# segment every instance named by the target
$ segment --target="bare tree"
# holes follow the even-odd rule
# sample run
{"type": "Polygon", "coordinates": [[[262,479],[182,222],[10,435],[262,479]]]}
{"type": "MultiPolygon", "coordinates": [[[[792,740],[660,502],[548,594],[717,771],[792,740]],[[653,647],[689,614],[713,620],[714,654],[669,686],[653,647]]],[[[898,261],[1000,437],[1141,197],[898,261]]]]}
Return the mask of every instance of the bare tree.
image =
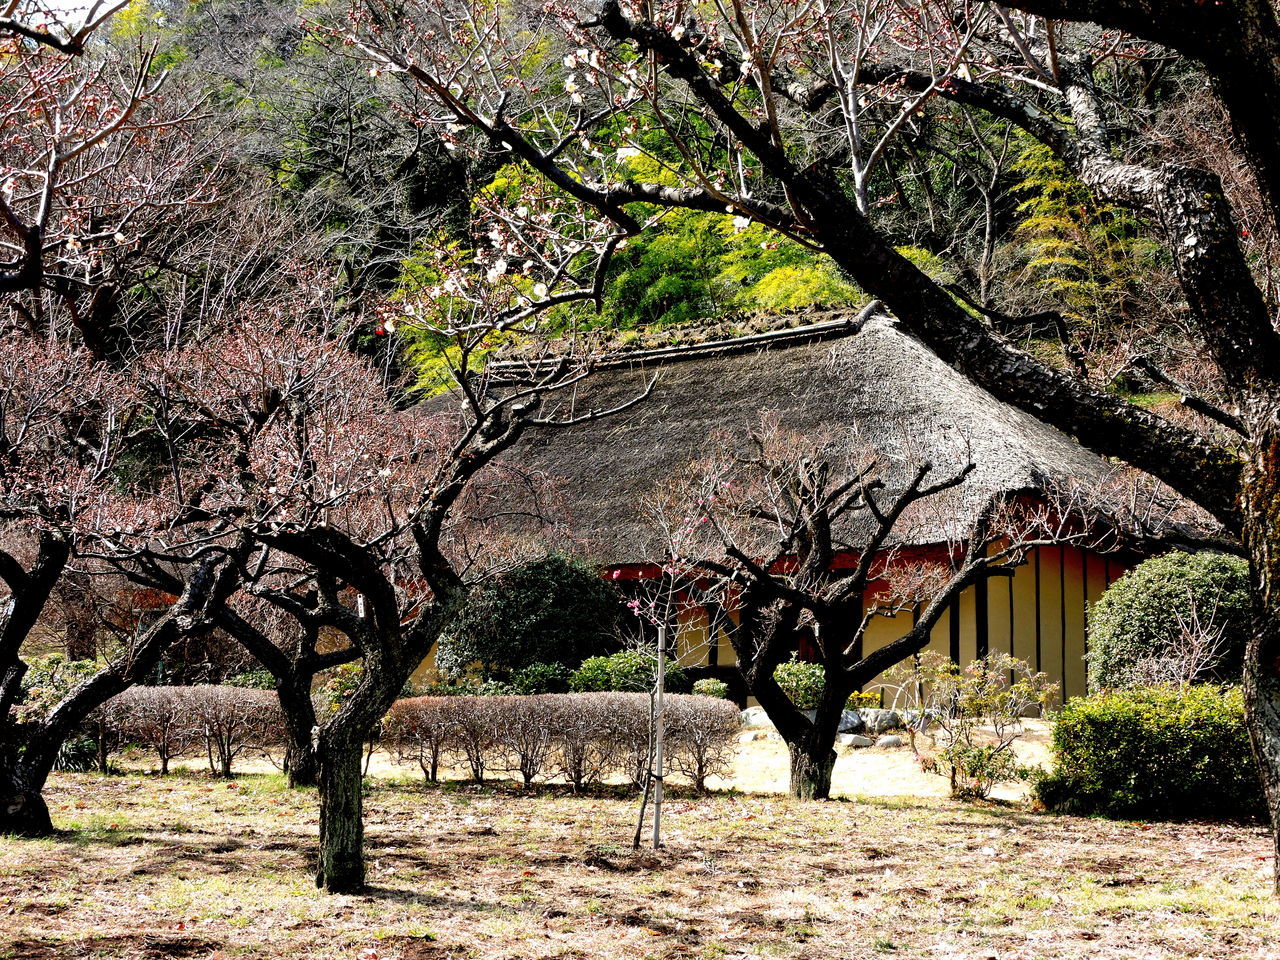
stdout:
{"type": "MultiPolygon", "coordinates": [[[[894,665],[923,650],[943,613],[962,591],[990,576],[1009,575],[1034,546],[1082,536],[1070,530],[1081,520],[1065,505],[1031,507],[1013,495],[993,500],[980,511],[967,537],[926,555],[910,548],[914,527],[926,520],[934,502],[962,484],[973,468],[961,457],[942,477],[930,462],[893,463],[863,446],[839,437],[797,437],[769,419],[751,437],[749,450],[736,453],[727,438],[713,446],[730,451],[696,462],[655,503],[654,513],[664,529],[671,554],[664,562],[682,567],[688,578],[705,578],[703,590],[723,605],[737,610],[736,622],[724,624],[749,693],[759,700],[791,750],[791,793],[805,799],[829,797],[835,739],[848,696],[894,665]],[[804,640],[810,640],[825,674],[819,702],[812,718],[790,701],[773,674],[804,640]],[[915,610],[914,624],[901,637],[865,654],[862,640],[872,621],[915,610]]],[[[936,509],[954,511],[956,500],[936,509]]]]}

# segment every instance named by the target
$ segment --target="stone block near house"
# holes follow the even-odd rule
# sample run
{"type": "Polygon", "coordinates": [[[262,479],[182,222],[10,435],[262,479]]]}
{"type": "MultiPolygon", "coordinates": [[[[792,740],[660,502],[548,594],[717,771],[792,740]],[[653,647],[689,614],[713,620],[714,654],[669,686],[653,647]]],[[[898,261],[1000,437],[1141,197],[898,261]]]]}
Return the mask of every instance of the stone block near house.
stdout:
{"type": "Polygon", "coordinates": [[[871,738],[857,734],[850,733],[837,735],[837,741],[838,745],[856,748],[863,748],[872,746],[874,742],[871,738]]]}
{"type": "Polygon", "coordinates": [[[741,713],[741,717],[742,725],[748,729],[771,728],[774,726],[763,707],[757,706],[745,708],[741,713]]]}
{"type": "Polygon", "coordinates": [[[901,717],[895,710],[867,708],[859,711],[865,724],[865,729],[867,733],[878,734],[889,730],[900,729],[904,725],[901,717]]]}
{"type": "Polygon", "coordinates": [[[902,737],[895,735],[886,735],[879,737],[876,741],[876,746],[884,748],[902,747],[906,745],[902,737]]]}
{"type": "Polygon", "coordinates": [[[843,734],[857,734],[864,730],[866,723],[860,712],[856,710],[844,710],[841,719],[838,729],[838,733],[843,734]]]}

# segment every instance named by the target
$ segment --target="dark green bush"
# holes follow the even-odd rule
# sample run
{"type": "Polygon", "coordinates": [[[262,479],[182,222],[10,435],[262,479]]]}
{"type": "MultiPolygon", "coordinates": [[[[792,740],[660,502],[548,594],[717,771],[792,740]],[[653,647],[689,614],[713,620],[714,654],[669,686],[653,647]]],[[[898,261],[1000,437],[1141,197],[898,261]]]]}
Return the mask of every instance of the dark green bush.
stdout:
{"type": "Polygon", "coordinates": [[[1244,560],[1227,555],[1173,553],[1145,561],[1112,584],[1093,607],[1089,619],[1090,651],[1088,657],[1090,688],[1094,690],[1145,685],[1153,680],[1186,681],[1195,679],[1237,683],[1249,630],[1250,607],[1248,566],[1244,560]],[[1222,635],[1215,656],[1199,664],[1184,663],[1180,676],[1151,677],[1146,665],[1163,660],[1185,660],[1193,644],[1187,634],[1198,628],[1222,635]],[[1187,676],[1185,667],[1199,666],[1198,676],[1187,676]]]}
{"type": "Polygon", "coordinates": [[[513,692],[510,684],[497,681],[483,681],[472,678],[464,677],[452,682],[432,683],[420,685],[410,692],[410,697],[459,697],[508,696],[513,692]]]}
{"type": "Polygon", "coordinates": [[[526,696],[544,694],[563,694],[569,692],[569,682],[572,672],[567,666],[557,663],[533,663],[513,674],[509,685],[513,694],[526,696]]]}
{"type": "Polygon", "coordinates": [[[1262,790],[1245,726],[1243,696],[1238,687],[1195,685],[1184,688],[1165,686],[1106,692],[1069,700],[1053,727],[1052,747],[1055,769],[1036,785],[1037,798],[1051,811],[1145,819],[1228,818],[1259,815],[1265,812],[1262,790]]]}
{"type": "MultiPolygon", "coordinates": [[[[574,692],[644,692],[653,688],[656,676],[657,662],[655,656],[632,650],[585,660],[570,678],[570,689],[574,692]]],[[[665,681],[665,690],[674,693],[688,693],[691,688],[687,675],[677,667],[668,664],[665,681]]]]}
{"type": "Polygon", "coordinates": [[[551,556],[525,563],[469,592],[455,619],[438,643],[436,664],[444,673],[455,675],[476,666],[485,679],[504,679],[535,663],[558,663],[574,668],[589,656],[605,654],[617,648],[616,631],[625,611],[620,594],[587,563],[560,556],[551,556]]]}

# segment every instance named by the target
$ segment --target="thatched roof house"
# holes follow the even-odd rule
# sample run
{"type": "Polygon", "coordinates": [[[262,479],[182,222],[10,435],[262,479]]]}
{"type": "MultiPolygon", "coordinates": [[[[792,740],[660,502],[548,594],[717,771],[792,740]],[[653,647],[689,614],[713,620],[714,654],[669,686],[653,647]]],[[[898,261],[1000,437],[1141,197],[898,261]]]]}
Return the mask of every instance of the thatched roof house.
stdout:
{"type": "MultiPolygon", "coordinates": [[[[595,422],[532,431],[506,456],[509,463],[557,482],[569,532],[578,549],[606,566],[622,570],[663,556],[661,537],[643,514],[642,503],[670,474],[703,453],[713,434],[719,443],[743,443],[765,414],[774,414],[785,429],[805,433],[841,428],[849,443],[873,447],[881,459],[908,469],[927,459],[941,477],[973,461],[974,471],[960,486],[928,500],[896,531],[900,543],[937,544],[964,538],[983,506],[996,494],[1071,488],[1102,504],[1113,466],[1054,428],[1000,401],[956,372],[883,313],[865,310],[863,315],[726,341],[615,355],[572,390],[556,395],[545,415],[563,418],[622,405],[654,380],[652,395],[624,412],[595,422]]],[[[1017,576],[979,585],[963,597],[934,634],[938,647],[965,662],[990,650],[1008,650],[1056,676],[1067,695],[1084,692],[1085,609],[1125,567],[1115,554],[1101,555],[1067,546],[1037,550],[1017,576]]],[[[729,664],[733,651],[693,626],[688,650],[695,663],[729,664]]],[[[901,626],[885,620],[879,642],[887,642],[901,626]]]]}
{"type": "Polygon", "coordinates": [[[899,539],[918,544],[939,543],[965,537],[981,507],[997,493],[1079,487],[1103,490],[1113,472],[1111,465],[1052,427],[998,400],[951,368],[882,313],[865,319],[849,318],[737,340],[622,355],[604,362],[574,391],[555,396],[547,415],[564,417],[623,404],[654,380],[652,395],[623,413],[573,427],[534,430],[507,459],[559,482],[571,532],[587,553],[605,565],[635,563],[661,557],[663,545],[642,513],[641,502],[673,472],[704,451],[711,437],[744,441],[765,414],[774,414],[787,429],[806,434],[844,426],[835,436],[869,448],[900,471],[927,459],[939,479],[973,461],[974,472],[959,486],[938,496],[898,531],[899,539]]]}

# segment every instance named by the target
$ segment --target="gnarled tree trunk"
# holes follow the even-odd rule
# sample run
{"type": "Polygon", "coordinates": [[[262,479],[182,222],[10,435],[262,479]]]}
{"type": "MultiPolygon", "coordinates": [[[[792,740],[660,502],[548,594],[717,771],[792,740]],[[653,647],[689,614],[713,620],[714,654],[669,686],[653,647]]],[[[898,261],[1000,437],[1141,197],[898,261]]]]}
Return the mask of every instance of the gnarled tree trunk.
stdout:
{"type": "Polygon", "coordinates": [[[789,791],[794,798],[805,800],[824,800],[830,798],[832,777],[836,754],[832,744],[821,742],[822,738],[811,736],[797,743],[789,745],[790,753],[790,768],[789,791]]]}
{"type": "Polygon", "coordinates": [[[1245,482],[1245,538],[1249,549],[1253,576],[1254,630],[1245,661],[1244,686],[1251,739],[1271,818],[1276,869],[1273,873],[1274,892],[1280,896],[1280,402],[1275,402],[1269,411],[1255,411],[1250,438],[1251,458],[1245,482]]]}
{"type": "Polygon", "coordinates": [[[279,680],[277,687],[282,713],[286,740],[285,745],[284,768],[290,788],[314,787],[318,785],[319,774],[315,743],[317,720],[310,692],[311,680],[310,676],[303,678],[293,675],[279,680]]]}
{"type": "Polygon", "coordinates": [[[45,777],[37,776],[38,772],[20,762],[0,764],[0,834],[9,834],[23,836],[46,836],[54,832],[48,807],[42,795],[45,777]]]}
{"type": "Polygon", "coordinates": [[[366,884],[363,854],[362,785],[362,739],[357,732],[344,725],[323,730],[319,737],[319,776],[318,781],[320,808],[319,851],[316,885],[331,893],[349,893],[359,891],[366,884]]]}

